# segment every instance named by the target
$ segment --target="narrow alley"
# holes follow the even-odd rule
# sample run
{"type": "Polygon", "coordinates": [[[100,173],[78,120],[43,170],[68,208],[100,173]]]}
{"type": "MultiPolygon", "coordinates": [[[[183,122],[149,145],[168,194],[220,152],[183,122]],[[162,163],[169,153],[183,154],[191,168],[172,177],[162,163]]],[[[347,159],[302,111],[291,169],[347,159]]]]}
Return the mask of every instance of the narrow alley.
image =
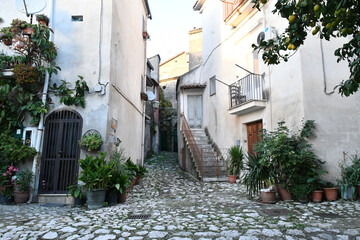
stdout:
{"type": "Polygon", "coordinates": [[[242,185],[226,183],[203,183],[194,179],[178,167],[175,153],[162,153],[161,155],[148,159],[146,163],[148,172],[140,185],[136,185],[129,193],[127,203],[96,210],[87,210],[79,208],[42,206],[38,204],[11,205],[0,205],[0,239],[95,239],[99,240],[112,239],[184,239],[331,239],[360,239],[360,220],[357,215],[360,208],[360,202],[342,201],[304,204],[279,202],[275,204],[263,204],[247,199],[242,185]]]}

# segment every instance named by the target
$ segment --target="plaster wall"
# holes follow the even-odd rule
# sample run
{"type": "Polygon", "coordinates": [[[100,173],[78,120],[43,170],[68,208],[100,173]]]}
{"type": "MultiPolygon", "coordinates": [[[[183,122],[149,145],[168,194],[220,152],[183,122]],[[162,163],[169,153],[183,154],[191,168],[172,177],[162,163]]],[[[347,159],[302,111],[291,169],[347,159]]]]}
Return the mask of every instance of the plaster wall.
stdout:
{"type": "Polygon", "coordinates": [[[189,32],[189,70],[191,70],[202,64],[202,43],[203,45],[202,36],[202,29],[194,29],[189,32]]]}
{"type": "Polygon", "coordinates": [[[143,141],[144,121],[143,117],[144,105],[140,98],[140,92],[145,90],[145,86],[146,52],[145,54],[146,42],[142,37],[143,27],[143,21],[147,20],[143,1],[112,1],[113,9],[111,13],[113,24],[111,30],[111,61],[109,66],[111,70],[110,95],[108,118],[109,121],[116,123],[114,128],[109,123],[107,130],[109,139],[119,138],[121,142],[120,147],[124,148],[126,154],[131,157],[132,161],[142,163],[143,141]]]}
{"type": "Polygon", "coordinates": [[[171,103],[173,108],[176,109],[178,105],[177,103],[176,94],[176,87],[177,77],[169,79],[165,80],[167,81],[162,81],[160,82],[160,86],[162,89],[164,94],[164,98],[165,100],[169,100],[171,103]]]}
{"type": "Polygon", "coordinates": [[[184,52],[161,64],[160,65],[160,82],[167,79],[177,77],[189,71],[189,58],[188,53],[184,52]]]}
{"type": "Polygon", "coordinates": [[[360,94],[358,93],[349,97],[343,97],[336,91],[332,93],[335,86],[350,75],[346,62],[337,63],[336,58],[333,54],[336,49],[344,44],[344,40],[321,41],[318,37],[312,37],[307,39],[306,43],[301,49],[301,54],[302,60],[301,65],[303,73],[305,118],[315,120],[316,126],[316,138],[312,140],[317,154],[321,159],[326,161],[327,179],[330,180],[335,177],[340,179],[340,173],[339,164],[343,159],[343,152],[350,154],[354,154],[360,151],[360,120],[359,116],[360,112],[360,94]],[[326,94],[324,91],[324,80],[326,80],[326,94]],[[323,46],[323,57],[321,51],[321,43],[323,46]],[[324,60],[324,73],[322,67],[323,67],[322,60],[324,60]]]}

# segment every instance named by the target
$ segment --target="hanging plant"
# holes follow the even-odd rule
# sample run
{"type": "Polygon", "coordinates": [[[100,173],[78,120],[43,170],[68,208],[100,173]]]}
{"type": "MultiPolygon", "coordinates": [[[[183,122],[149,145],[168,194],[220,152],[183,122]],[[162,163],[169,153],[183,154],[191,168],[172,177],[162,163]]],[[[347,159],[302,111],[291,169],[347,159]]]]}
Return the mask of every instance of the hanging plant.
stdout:
{"type": "Polygon", "coordinates": [[[84,149],[88,151],[99,151],[103,142],[101,137],[100,133],[95,130],[89,130],[83,135],[79,142],[79,146],[84,149]]]}

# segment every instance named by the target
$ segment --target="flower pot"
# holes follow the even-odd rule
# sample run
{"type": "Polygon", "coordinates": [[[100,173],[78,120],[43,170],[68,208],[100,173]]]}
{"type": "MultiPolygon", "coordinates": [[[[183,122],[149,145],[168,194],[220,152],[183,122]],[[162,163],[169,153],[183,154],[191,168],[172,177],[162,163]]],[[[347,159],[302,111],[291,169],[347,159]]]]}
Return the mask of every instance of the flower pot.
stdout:
{"type": "Polygon", "coordinates": [[[261,202],[266,203],[272,203],[270,204],[276,203],[276,192],[271,190],[263,189],[262,188],[260,192],[261,194],[261,202]]]}
{"type": "Polygon", "coordinates": [[[9,198],[2,194],[0,194],[0,204],[6,205],[10,205],[14,203],[14,197],[12,196],[9,198]]]}
{"type": "Polygon", "coordinates": [[[86,202],[86,198],[78,198],[74,197],[74,206],[76,207],[80,207],[84,206],[86,202]]]}
{"type": "Polygon", "coordinates": [[[127,198],[127,193],[123,193],[122,195],[122,193],[118,193],[117,198],[118,203],[125,203],[127,198]]]}
{"type": "Polygon", "coordinates": [[[136,183],[136,178],[134,178],[131,183],[130,188],[132,188],[136,183]]]}
{"type": "Polygon", "coordinates": [[[47,21],[43,20],[39,20],[38,22],[43,26],[45,27],[49,25],[48,24],[47,21]]]}
{"type": "Polygon", "coordinates": [[[136,180],[135,185],[139,185],[141,183],[142,179],[142,177],[136,177],[136,180]]]}
{"type": "Polygon", "coordinates": [[[105,200],[108,204],[108,206],[115,206],[117,203],[117,199],[118,195],[115,191],[115,193],[107,192],[106,194],[106,198],[105,200]]]}
{"type": "Polygon", "coordinates": [[[236,180],[237,176],[235,175],[228,175],[229,179],[229,182],[232,184],[236,182],[236,180]]]}
{"type": "Polygon", "coordinates": [[[327,200],[328,201],[333,201],[337,200],[338,192],[338,188],[336,187],[334,188],[323,188],[324,194],[325,192],[325,196],[327,200]]]}
{"type": "Polygon", "coordinates": [[[308,196],[304,196],[300,198],[299,201],[300,203],[305,204],[309,202],[309,197],[308,196]]]}
{"type": "Polygon", "coordinates": [[[312,201],[315,203],[320,203],[322,201],[323,191],[321,190],[316,190],[312,192],[312,201]]]}
{"type": "Polygon", "coordinates": [[[32,27],[28,27],[24,29],[23,28],[23,33],[27,35],[32,35],[34,33],[34,29],[32,27]]]}
{"type": "Polygon", "coordinates": [[[277,184],[276,185],[276,189],[282,201],[291,201],[292,199],[291,193],[283,187],[277,184]]]}
{"type": "Polygon", "coordinates": [[[26,203],[29,199],[30,191],[14,191],[14,202],[17,203],[26,203]]]}
{"type": "Polygon", "coordinates": [[[107,190],[101,189],[94,189],[90,191],[87,191],[87,200],[88,206],[86,206],[90,209],[98,209],[104,206],[106,191],[107,190]]]}
{"type": "Polygon", "coordinates": [[[3,39],[2,42],[7,46],[11,46],[12,44],[12,39],[3,39]]]}
{"type": "Polygon", "coordinates": [[[6,184],[1,186],[0,187],[0,193],[1,193],[7,190],[8,189],[10,189],[14,186],[10,184],[6,184]]]}

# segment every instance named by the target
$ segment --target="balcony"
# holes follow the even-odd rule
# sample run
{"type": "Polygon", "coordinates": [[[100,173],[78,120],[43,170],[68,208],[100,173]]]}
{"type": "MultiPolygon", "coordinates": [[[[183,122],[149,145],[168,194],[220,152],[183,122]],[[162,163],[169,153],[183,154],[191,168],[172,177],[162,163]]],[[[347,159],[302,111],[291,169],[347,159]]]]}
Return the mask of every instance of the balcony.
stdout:
{"type": "Polygon", "coordinates": [[[223,12],[224,22],[234,27],[238,26],[243,19],[252,11],[254,10],[253,5],[253,3],[249,0],[227,0],[227,1],[223,3],[223,12]]]}
{"type": "Polygon", "coordinates": [[[236,115],[242,115],[263,109],[266,105],[266,100],[263,93],[263,75],[254,74],[250,74],[245,77],[232,84],[229,86],[230,96],[230,106],[229,113],[236,115]]]}

